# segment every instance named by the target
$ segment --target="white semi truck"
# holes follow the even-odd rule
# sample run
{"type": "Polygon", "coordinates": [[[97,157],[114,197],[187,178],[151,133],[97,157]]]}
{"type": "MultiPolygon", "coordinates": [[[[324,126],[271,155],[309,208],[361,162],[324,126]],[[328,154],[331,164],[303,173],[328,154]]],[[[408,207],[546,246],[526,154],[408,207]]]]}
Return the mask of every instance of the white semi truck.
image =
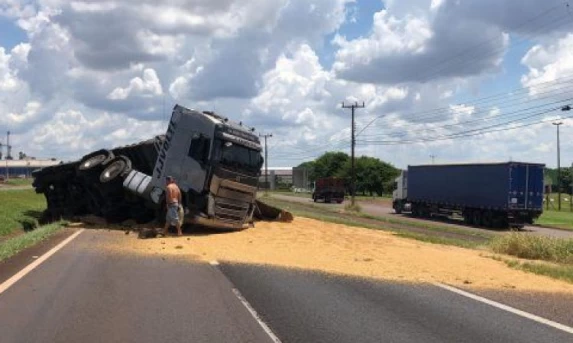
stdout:
{"type": "Polygon", "coordinates": [[[185,214],[184,222],[205,225],[221,229],[244,229],[252,220],[254,215],[267,219],[273,219],[281,215],[281,211],[255,201],[262,162],[260,141],[254,130],[212,112],[192,110],[176,105],[173,110],[166,134],[140,143],[108,150],[99,150],[85,156],[78,161],[45,168],[34,172],[34,186],[37,192],[45,195],[48,206],[44,216],[49,220],[80,215],[91,214],[103,217],[109,222],[120,222],[130,218],[143,223],[155,219],[162,220],[165,209],[164,200],[165,177],[169,175],[174,177],[182,191],[185,214]]]}

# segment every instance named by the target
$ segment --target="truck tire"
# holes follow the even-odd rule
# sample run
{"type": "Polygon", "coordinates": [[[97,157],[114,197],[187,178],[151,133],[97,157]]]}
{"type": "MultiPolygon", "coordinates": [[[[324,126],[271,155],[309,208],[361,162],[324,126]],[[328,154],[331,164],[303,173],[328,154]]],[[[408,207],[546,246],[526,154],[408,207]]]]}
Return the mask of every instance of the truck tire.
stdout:
{"type": "Polygon", "coordinates": [[[397,202],[394,202],[393,207],[393,208],[396,214],[401,214],[402,212],[402,207],[401,203],[397,202]]]}
{"type": "Polygon", "coordinates": [[[131,162],[127,157],[123,156],[118,156],[108,163],[106,167],[100,175],[100,183],[108,183],[115,180],[119,178],[123,179],[132,169],[131,162]]]}
{"type": "Polygon", "coordinates": [[[85,171],[92,170],[99,166],[103,166],[110,162],[114,157],[113,151],[105,150],[100,150],[87,155],[83,157],[78,167],[79,171],[85,171]]]}

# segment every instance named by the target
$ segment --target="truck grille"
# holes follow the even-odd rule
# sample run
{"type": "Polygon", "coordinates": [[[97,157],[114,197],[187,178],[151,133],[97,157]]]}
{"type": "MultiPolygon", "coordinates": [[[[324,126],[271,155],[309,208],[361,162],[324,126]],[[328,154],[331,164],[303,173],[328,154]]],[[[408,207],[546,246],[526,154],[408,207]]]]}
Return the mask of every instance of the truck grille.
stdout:
{"type": "Polygon", "coordinates": [[[215,218],[223,222],[235,224],[242,225],[247,217],[248,212],[250,205],[248,202],[246,202],[234,199],[219,197],[215,197],[215,209],[214,207],[215,215],[214,213],[215,218]]]}

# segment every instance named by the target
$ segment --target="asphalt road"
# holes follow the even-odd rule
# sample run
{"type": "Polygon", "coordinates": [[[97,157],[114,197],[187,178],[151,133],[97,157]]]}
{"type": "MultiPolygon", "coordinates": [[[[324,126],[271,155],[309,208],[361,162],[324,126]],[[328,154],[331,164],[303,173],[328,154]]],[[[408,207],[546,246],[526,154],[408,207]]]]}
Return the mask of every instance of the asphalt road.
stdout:
{"type": "Polygon", "coordinates": [[[426,343],[461,342],[573,342],[573,335],[476,301],[431,285],[400,284],[349,278],[316,273],[249,265],[221,264],[220,268],[274,332],[284,342],[422,342],[426,343]]]}
{"type": "Polygon", "coordinates": [[[333,275],[259,266],[222,263],[217,268],[204,262],[163,257],[159,255],[144,256],[114,253],[100,247],[118,236],[117,232],[87,230],[0,295],[0,339],[2,343],[23,342],[270,342],[271,338],[237,297],[234,288],[238,290],[282,342],[560,342],[573,341],[573,335],[459,295],[432,285],[403,284],[360,279],[352,279],[333,275]]]}
{"type": "MultiPolygon", "coordinates": [[[[404,220],[428,222],[428,220],[410,217],[405,214],[397,215],[389,204],[388,205],[377,203],[359,202],[363,212],[375,216],[386,217],[390,216],[394,217],[398,217],[404,220]]],[[[520,231],[525,233],[537,235],[561,238],[573,238],[573,231],[534,226],[526,226],[520,231]]],[[[313,203],[312,199],[300,197],[277,194],[272,194],[271,196],[276,199],[300,203],[312,203],[316,205],[331,209],[343,209],[346,204],[335,204],[313,203]]],[[[468,231],[479,232],[484,232],[496,234],[502,234],[504,231],[491,230],[464,225],[463,223],[458,224],[453,220],[444,221],[435,219],[437,220],[430,220],[446,227],[452,227],[468,231]]]]}
{"type": "Polygon", "coordinates": [[[100,231],[85,231],[73,241],[15,284],[0,296],[0,339],[1,343],[22,342],[256,342],[270,342],[270,339],[232,291],[232,286],[221,273],[208,264],[161,258],[112,254],[93,247],[94,243],[100,243],[113,238],[115,233],[100,231]]]}

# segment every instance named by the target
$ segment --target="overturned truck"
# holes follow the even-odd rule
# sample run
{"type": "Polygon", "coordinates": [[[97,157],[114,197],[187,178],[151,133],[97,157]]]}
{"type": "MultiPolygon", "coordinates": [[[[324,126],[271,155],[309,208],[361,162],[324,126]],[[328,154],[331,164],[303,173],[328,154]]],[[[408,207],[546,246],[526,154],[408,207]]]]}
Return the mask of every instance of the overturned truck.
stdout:
{"type": "Polygon", "coordinates": [[[255,200],[262,161],[260,140],[252,130],[212,112],[191,110],[176,104],[173,111],[166,134],[135,144],[112,149],[95,151],[74,162],[43,168],[34,172],[34,187],[37,193],[43,193],[47,201],[47,208],[44,214],[45,220],[50,221],[90,214],[102,217],[112,224],[130,219],[142,224],[155,220],[162,221],[165,211],[164,191],[166,175],[174,176],[181,190],[183,206],[185,210],[184,223],[208,226],[218,229],[236,230],[246,228],[254,219],[273,220],[291,220],[293,215],[255,200]]]}

